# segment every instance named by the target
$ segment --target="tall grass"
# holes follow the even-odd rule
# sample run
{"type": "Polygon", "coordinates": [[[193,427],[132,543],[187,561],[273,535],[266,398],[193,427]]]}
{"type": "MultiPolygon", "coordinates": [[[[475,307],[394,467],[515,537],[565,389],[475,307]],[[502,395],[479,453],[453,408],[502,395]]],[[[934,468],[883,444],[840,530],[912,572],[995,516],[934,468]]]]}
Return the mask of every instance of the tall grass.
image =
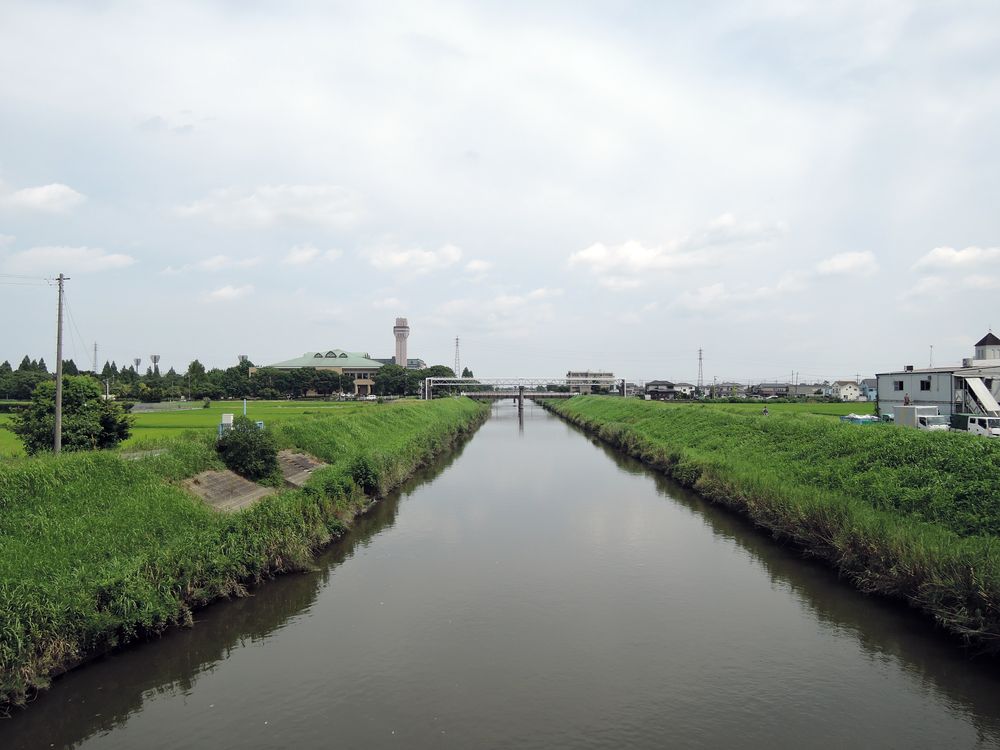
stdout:
{"type": "Polygon", "coordinates": [[[578,397],[561,403],[549,402],[546,407],[711,499],[748,514],[755,522],[833,563],[862,590],[902,598],[933,616],[943,626],[987,650],[1000,651],[1000,443],[964,434],[928,433],[889,426],[854,426],[799,415],[763,416],[711,408],[682,407],[631,400],[578,397]]]}
{"type": "Polygon", "coordinates": [[[137,461],[124,460],[114,453],[79,453],[0,462],[0,701],[22,702],[32,691],[45,686],[49,678],[94,654],[175,625],[192,622],[191,610],[219,597],[243,594],[246,585],[276,573],[308,567],[315,550],[346,530],[375,493],[386,492],[483,420],[487,410],[466,398],[431,402],[411,402],[297,416],[274,426],[279,444],[312,452],[331,465],[315,473],[304,489],[281,492],[242,512],[229,515],[214,512],[179,487],[177,481],[207,468],[220,468],[210,437],[193,433],[167,443],[166,453],[137,461]],[[359,482],[359,465],[365,466],[364,482],[359,482]]]}

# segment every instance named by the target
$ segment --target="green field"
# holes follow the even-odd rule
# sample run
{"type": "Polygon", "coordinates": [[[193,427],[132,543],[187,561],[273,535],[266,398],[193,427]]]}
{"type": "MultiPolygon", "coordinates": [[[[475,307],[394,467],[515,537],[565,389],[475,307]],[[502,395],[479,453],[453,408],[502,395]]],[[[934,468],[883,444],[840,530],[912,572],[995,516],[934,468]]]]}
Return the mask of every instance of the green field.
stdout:
{"type": "Polygon", "coordinates": [[[0,414],[0,459],[7,457],[14,456],[23,455],[24,453],[21,443],[18,437],[7,428],[11,421],[12,415],[8,414],[0,414]]]}
{"type": "Polygon", "coordinates": [[[831,561],[863,590],[903,598],[934,616],[941,625],[991,650],[1000,650],[1000,442],[958,432],[932,433],[882,424],[861,426],[844,424],[809,411],[781,410],[779,403],[768,417],[741,405],[689,405],[591,397],[548,402],[547,407],[712,500],[746,513],[757,523],[831,561]]]}
{"type": "Polygon", "coordinates": [[[236,514],[216,513],[178,485],[178,481],[207,468],[221,468],[211,435],[225,406],[192,412],[146,415],[145,436],[136,436],[136,445],[163,444],[166,452],[138,460],[124,460],[114,451],[79,452],[0,461],[0,698],[19,702],[46,683],[50,674],[87,656],[192,619],[192,609],[221,596],[240,595],[247,583],[277,573],[310,565],[314,550],[345,530],[374,494],[384,493],[404,480],[430,457],[445,450],[488,415],[488,407],[466,399],[443,399],[432,402],[405,401],[383,404],[261,404],[247,415],[264,420],[280,446],[306,450],[331,465],[314,473],[303,490],[283,490],[236,514]]]}
{"type": "MultiPolygon", "coordinates": [[[[195,407],[154,412],[141,412],[134,414],[134,425],[131,438],[124,443],[124,449],[156,444],[173,438],[187,430],[196,430],[205,434],[214,434],[223,413],[242,414],[243,401],[224,402],[216,401],[208,408],[195,407]]],[[[373,406],[370,402],[247,401],[247,416],[255,420],[262,420],[268,426],[305,414],[348,414],[373,406]]],[[[0,414],[0,458],[25,455],[20,440],[9,429],[5,429],[12,419],[11,414],[0,414]]]]}

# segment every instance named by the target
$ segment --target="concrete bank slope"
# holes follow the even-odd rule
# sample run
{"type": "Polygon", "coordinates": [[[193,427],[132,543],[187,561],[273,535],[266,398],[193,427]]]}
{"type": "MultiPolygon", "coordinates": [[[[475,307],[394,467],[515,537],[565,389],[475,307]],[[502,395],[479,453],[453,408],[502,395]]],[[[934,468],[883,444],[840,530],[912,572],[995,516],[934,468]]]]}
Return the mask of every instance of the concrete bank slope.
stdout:
{"type": "Polygon", "coordinates": [[[793,541],[809,553],[830,562],[862,591],[903,599],[932,617],[936,623],[981,651],[1000,652],[1000,442],[963,434],[929,433],[886,425],[856,426],[804,415],[762,415],[732,412],[705,404],[672,404],[608,397],[579,397],[543,403],[545,408],[712,500],[742,512],[781,539],[793,541]]]}
{"type": "Polygon", "coordinates": [[[436,455],[449,451],[487,419],[489,408],[465,398],[422,402],[399,402],[309,414],[273,427],[280,447],[303,450],[330,465],[314,472],[303,488],[277,492],[247,509],[227,514],[214,511],[183,488],[182,481],[205,470],[222,468],[210,437],[190,432],[139,460],[127,460],[110,451],[0,461],[0,703],[21,704],[54,676],[101,653],[179,624],[193,624],[192,610],[218,598],[243,594],[247,585],[280,573],[309,567],[317,550],[345,532],[369,503],[403,482],[436,455]]]}

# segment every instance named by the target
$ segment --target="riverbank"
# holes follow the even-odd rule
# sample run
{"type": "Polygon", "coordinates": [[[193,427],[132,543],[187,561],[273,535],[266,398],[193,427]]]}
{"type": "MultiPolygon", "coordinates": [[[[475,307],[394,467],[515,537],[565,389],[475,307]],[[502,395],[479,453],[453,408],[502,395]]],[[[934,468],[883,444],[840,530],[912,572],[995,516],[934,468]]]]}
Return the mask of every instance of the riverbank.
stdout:
{"type": "Polygon", "coordinates": [[[935,434],[880,425],[860,427],[795,416],[767,417],[696,406],[678,407],[663,403],[596,397],[579,397],[561,402],[545,402],[544,407],[710,499],[742,512],[779,538],[793,541],[811,554],[829,561],[861,590],[903,599],[933,617],[938,624],[984,651],[1000,652],[1000,442],[962,434],[935,434]]]}
{"type": "Polygon", "coordinates": [[[159,445],[164,453],[129,462],[108,451],[5,461],[0,468],[0,700],[19,704],[56,675],[98,654],[157,633],[175,624],[191,624],[193,610],[221,597],[242,595],[248,585],[279,573],[309,568],[314,552],[345,532],[369,503],[403,481],[434,456],[451,448],[457,440],[475,430],[488,416],[488,408],[466,399],[374,404],[347,412],[310,414],[273,425],[279,446],[307,451],[331,465],[314,473],[304,489],[283,491],[240,513],[215,513],[180,487],[180,481],[208,468],[220,468],[211,437],[192,433],[159,445]]]}

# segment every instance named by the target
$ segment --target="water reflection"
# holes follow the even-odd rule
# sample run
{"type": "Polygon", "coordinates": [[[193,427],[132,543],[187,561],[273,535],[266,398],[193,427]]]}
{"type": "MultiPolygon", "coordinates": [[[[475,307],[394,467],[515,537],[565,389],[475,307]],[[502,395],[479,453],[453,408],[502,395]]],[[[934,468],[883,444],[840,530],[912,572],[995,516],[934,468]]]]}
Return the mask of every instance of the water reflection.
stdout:
{"type": "Polygon", "coordinates": [[[457,461],[470,438],[466,438],[453,453],[438,458],[418,471],[410,480],[356,520],[351,532],[318,556],[315,571],[284,576],[254,588],[249,597],[219,602],[197,612],[194,628],[172,630],[154,641],[137,644],[64,675],[24,710],[16,710],[0,722],[0,746],[6,750],[55,747],[73,747],[92,735],[111,730],[125,723],[129,716],[142,710],[147,699],[167,693],[190,694],[200,675],[210,672],[236,649],[266,641],[300,617],[306,615],[336,568],[395,524],[401,500],[423,485],[433,481],[457,461]]]}
{"type": "Polygon", "coordinates": [[[807,557],[799,549],[781,543],[743,517],[725,507],[709,502],[634,459],[591,437],[575,426],[566,423],[566,431],[585,437],[622,471],[635,475],[650,475],[659,494],[680,504],[702,519],[715,537],[738,546],[768,574],[773,586],[788,589],[824,626],[836,631],[850,633],[872,660],[893,659],[907,672],[918,677],[929,692],[935,693],[960,709],[976,727],[982,743],[1000,742],[1000,659],[974,654],[945,632],[937,629],[928,618],[901,603],[857,592],[825,563],[807,557]]]}
{"type": "MultiPolygon", "coordinates": [[[[982,747],[1000,743],[1000,673],[996,660],[972,659],[906,607],[857,593],[827,568],[774,541],[740,517],[697,497],[527,403],[523,413],[509,403],[493,407],[494,417],[474,443],[425,470],[398,494],[378,505],[320,559],[318,572],[269,581],[246,599],[222,603],[201,612],[197,625],[68,674],[33,706],[0,725],[0,748],[71,747],[85,741],[118,748],[181,717],[189,722],[171,746],[196,745],[197,730],[220,746],[274,747],[249,721],[264,706],[283,718],[286,744],[312,747],[320,736],[346,746],[441,746],[438,722],[447,720],[453,746],[625,746],[710,745],[710,737],[745,746],[792,746],[815,726],[854,725],[852,709],[831,703],[847,699],[860,675],[870,703],[859,712],[858,745],[900,744],[900,717],[923,700],[927,715],[912,714],[911,730],[960,715],[966,744],[974,730],[982,747]],[[786,652],[779,637],[752,629],[767,617],[704,635],[716,618],[730,614],[727,594],[710,588],[732,580],[755,585],[753,606],[732,604],[732,613],[751,618],[770,605],[782,606],[781,617],[802,645],[821,654],[786,652]],[[803,680],[803,704],[825,695],[832,705],[802,708],[775,677],[803,680]],[[234,698],[224,717],[204,714],[216,694],[234,698]],[[437,478],[401,515],[399,497],[437,478]],[[410,728],[409,742],[388,736],[387,722],[410,728]],[[465,450],[466,456],[447,477],[441,476],[465,450]],[[660,554],[665,543],[678,545],[674,556],[660,554]],[[716,728],[727,721],[735,726],[728,736],[716,728]],[[826,683],[809,683],[813,668],[826,683]],[[884,700],[871,697],[884,685],[884,700]]],[[[835,744],[820,733],[814,745],[835,744]]]]}

